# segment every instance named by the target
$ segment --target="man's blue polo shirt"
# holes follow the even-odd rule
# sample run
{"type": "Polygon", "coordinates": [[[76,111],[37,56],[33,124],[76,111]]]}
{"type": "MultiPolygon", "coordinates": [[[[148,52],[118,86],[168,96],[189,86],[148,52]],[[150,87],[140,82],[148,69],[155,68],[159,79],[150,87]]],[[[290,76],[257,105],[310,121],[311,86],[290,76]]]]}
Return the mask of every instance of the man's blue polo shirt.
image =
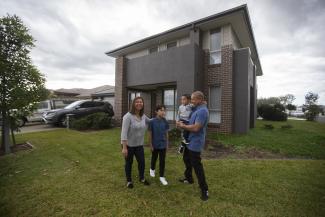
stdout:
{"type": "Polygon", "coordinates": [[[169,129],[169,125],[166,119],[160,118],[153,118],[149,123],[149,129],[152,133],[152,144],[155,149],[165,149],[167,145],[166,134],[167,133],[169,129]]]}
{"type": "Polygon", "coordinates": [[[196,107],[194,112],[192,113],[189,121],[189,125],[192,125],[196,123],[200,124],[203,127],[197,132],[190,132],[189,137],[189,145],[187,146],[189,150],[197,152],[201,152],[203,150],[205,143],[206,129],[208,122],[209,113],[206,105],[204,104],[203,104],[196,107]]]}

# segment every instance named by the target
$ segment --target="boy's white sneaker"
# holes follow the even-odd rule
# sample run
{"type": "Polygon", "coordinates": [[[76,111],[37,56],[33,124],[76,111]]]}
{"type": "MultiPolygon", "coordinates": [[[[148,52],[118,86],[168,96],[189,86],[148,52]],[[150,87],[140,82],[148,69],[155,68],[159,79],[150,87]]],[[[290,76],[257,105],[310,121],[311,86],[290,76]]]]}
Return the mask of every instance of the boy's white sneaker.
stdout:
{"type": "Polygon", "coordinates": [[[164,185],[168,185],[168,183],[165,178],[166,177],[160,177],[160,182],[164,185]]]}
{"type": "Polygon", "coordinates": [[[155,170],[150,169],[150,175],[151,177],[155,177],[155,170]]]}

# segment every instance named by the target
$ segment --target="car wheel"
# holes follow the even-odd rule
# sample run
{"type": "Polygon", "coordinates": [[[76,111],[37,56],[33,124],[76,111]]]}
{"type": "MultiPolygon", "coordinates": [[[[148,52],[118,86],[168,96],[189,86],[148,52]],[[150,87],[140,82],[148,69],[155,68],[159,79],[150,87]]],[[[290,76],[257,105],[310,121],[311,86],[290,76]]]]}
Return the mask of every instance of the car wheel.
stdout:
{"type": "Polygon", "coordinates": [[[67,125],[67,118],[65,114],[64,116],[62,116],[59,120],[59,126],[66,127],[67,125]]]}
{"type": "Polygon", "coordinates": [[[24,126],[26,122],[23,118],[19,118],[17,121],[17,126],[19,127],[23,127],[24,126]]]}

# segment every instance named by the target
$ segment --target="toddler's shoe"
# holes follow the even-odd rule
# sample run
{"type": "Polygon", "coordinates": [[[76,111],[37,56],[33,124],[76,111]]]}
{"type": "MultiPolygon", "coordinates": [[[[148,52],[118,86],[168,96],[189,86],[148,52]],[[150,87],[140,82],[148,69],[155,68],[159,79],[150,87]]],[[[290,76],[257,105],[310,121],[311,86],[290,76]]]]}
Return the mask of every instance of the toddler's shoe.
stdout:
{"type": "Polygon", "coordinates": [[[155,177],[155,170],[150,169],[150,175],[151,177],[155,177]]]}

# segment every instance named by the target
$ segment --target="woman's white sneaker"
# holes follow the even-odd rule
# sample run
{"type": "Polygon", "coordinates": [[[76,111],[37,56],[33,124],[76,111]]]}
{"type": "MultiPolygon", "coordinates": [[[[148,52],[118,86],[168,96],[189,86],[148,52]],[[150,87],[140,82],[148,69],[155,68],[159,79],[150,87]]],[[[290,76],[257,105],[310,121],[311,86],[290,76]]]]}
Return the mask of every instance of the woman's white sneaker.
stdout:
{"type": "Polygon", "coordinates": [[[150,175],[151,177],[155,177],[155,170],[150,169],[150,175]]]}
{"type": "Polygon", "coordinates": [[[165,178],[166,177],[160,177],[160,182],[164,185],[168,185],[168,183],[165,178]]]}

